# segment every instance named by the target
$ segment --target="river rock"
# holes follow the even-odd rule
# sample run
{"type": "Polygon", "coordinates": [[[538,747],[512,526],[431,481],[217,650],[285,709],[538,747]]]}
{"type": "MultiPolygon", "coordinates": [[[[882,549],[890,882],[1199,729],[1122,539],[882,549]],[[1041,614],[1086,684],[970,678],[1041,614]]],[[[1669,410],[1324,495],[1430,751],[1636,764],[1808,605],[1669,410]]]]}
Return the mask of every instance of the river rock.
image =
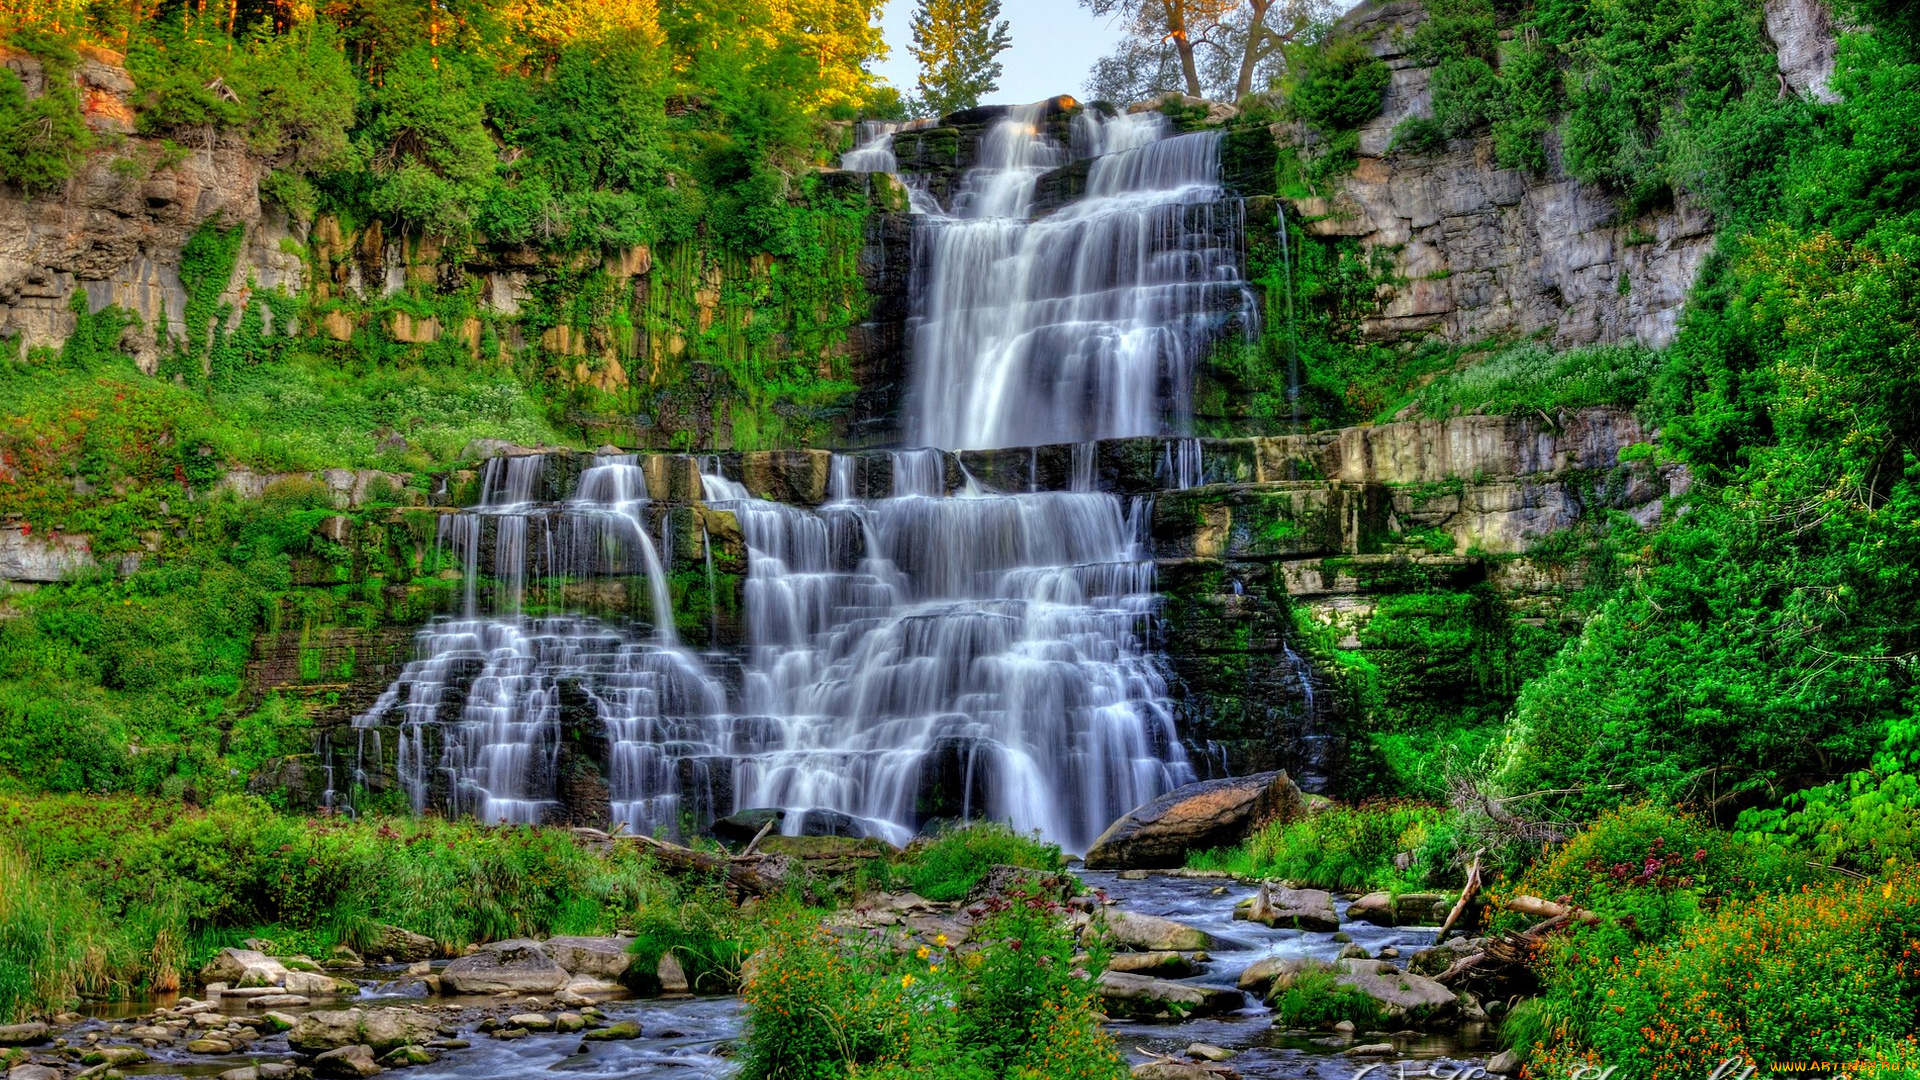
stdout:
{"type": "Polygon", "coordinates": [[[1488,1063],[1486,1068],[1489,1073],[1500,1075],[1512,1075],[1517,1074],[1525,1062],[1523,1055],[1516,1049],[1511,1048],[1500,1051],[1488,1063]]]}
{"type": "Polygon", "coordinates": [[[430,959],[440,952],[433,938],[392,925],[382,924],[375,928],[379,936],[367,951],[368,955],[385,958],[399,962],[410,962],[430,959]]]}
{"type": "Polygon", "coordinates": [[[11,1025],[0,1026],[0,1046],[34,1045],[48,1041],[50,1030],[47,1024],[38,1021],[11,1025]]]}
{"type": "Polygon", "coordinates": [[[1450,895],[1434,892],[1406,893],[1396,896],[1381,890],[1361,896],[1346,908],[1347,920],[1363,921],[1382,926],[1432,926],[1441,924],[1450,912],[1456,898],[1450,895]]]}
{"type": "Polygon", "coordinates": [[[1385,1022],[1434,1025],[1446,1023],[1456,1018],[1459,1006],[1454,993],[1441,984],[1427,977],[1405,972],[1387,961],[1350,959],[1338,961],[1335,966],[1337,983],[1360,989],[1381,1004],[1385,1022]]]}
{"type": "Polygon", "coordinates": [[[1206,781],[1180,787],[1127,813],[1108,827],[1085,854],[1087,869],[1162,869],[1183,866],[1189,852],[1230,846],[1241,842],[1251,831],[1274,820],[1289,820],[1305,814],[1305,798],[1284,770],[1206,781]]]}
{"type": "Polygon", "coordinates": [[[436,1023],[431,1016],[411,1009],[383,1007],[370,1009],[316,1010],[299,1016],[287,1034],[288,1044],[299,1052],[313,1054],[363,1043],[378,1053],[403,1045],[424,1043],[436,1035],[436,1023]]]}
{"type": "Polygon", "coordinates": [[[1193,951],[1211,949],[1214,941],[1205,932],[1170,919],[1109,908],[1106,913],[1108,941],[1115,949],[1134,952],[1193,951]]]}
{"type": "Polygon", "coordinates": [[[656,968],[656,977],[663,995],[670,997],[690,996],[690,983],[683,966],[673,952],[667,951],[662,953],[656,968]]]}
{"type": "Polygon", "coordinates": [[[1242,990],[1265,998],[1290,986],[1302,971],[1327,969],[1331,966],[1324,961],[1307,957],[1266,957],[1248,966],[1241,974],[1238,984],[1242,990]]]}
{"type": "Polygon", "coordinates": [[[1332,895],[1324,890],[1286,888],[1281,886],[1263,885],[1246,910],[1246,920],[1274,927],[1281,927],[1320,932],[1339,931],[1340,921],[1334,907],[1332,895]]]}
{"type": "Polygon", "coordinates": [[[627,974],[632,962],[631,947],[634,939],[627,937],[583,937],[567,936],[551,938],[542,945],[544,953],[571,975],[586,975],[615,982],[627,974]]]}
{"type": "Polygon", "coordinates": [[[1169,1060],[1159,1060],[1135,1066],[1129,1071],[1133,1080],[1218,1080],[1217,1074],[1201,1065],[1169,1060]]]}
{"type": "Polygon", "coordinates": [[[200,976],[203,983],[223,982],[235,987],[255,987],[280,985],[288,970],[278,961],[257,950],[231,947],[220,950],[201,970],[200,976]]]}
{"type": "Polygon", "coordinates": [[[451,961],[441,972],[442,985],[451,993],[486,994],[509,991],[516,993],[551,993],[567,986],[570,980],[567,970],[548,956],[539,943],[528,939],[514,939],[488,945],[478,952],[451,961]]]}
{"type": "Polygon", "coordinates": [[[1193,1042],[1184,1050],[1187,1056],[1200,1060],[1219,1062],[1227,1060],[1235,1056],[1236,1052],[1232,1050],[1206,1043],[1193,1042]]]}
{"type": "Polygon", "coordinates": [[[1167,950],[1144,952],[1116,952],[1108,961],[1106,970],[1161,978],[1184,979],[1200,974],[1201,968],[1188,954],[1167,950]]]}
{"type": "Polygon", "coordinates": [[[149,1060],[149,1056],[145,1050],[137,1047],[119,1045],[96,1047],[86,1052],[81,1058],[82,1063],[91,1066],[103,1065],[112,1068],[120,1068],[143,1063],[149,1060]]]}
{"type": "Polygon", "coordinates": [[[624,1020],[616,1022],[605,1027],[585,1032],[583,1036],[586,1040],[599,1041],[636,1039],[641,1036],[641,1028],[636,1020],[624,1020]]]}
{"type": "Polygon", "coordinates": [[[786,810],[777,808],[749,808],[715,820],[709,828],[710,835],[724,843],[743,845],[752,841],[769,822],[774,822],[776,831],[786,816],[786,810]]]}
{"type": "Polygon", "coordinates": [[[1237,991],[1109,971],[1099,976],[1094,985],[1109,1015],[1140,1018],[1150,1018],[1213,1015],[1238,1010],[1244,1003],[1244,995],[1237,991]]]}
{"type": "Polygon", "coordinates": [[[61,1074],[59,1070],[43,1065],[32,1063],[27,1063],[15,1066],[8,1071],[6,1075],[7,1080],[60,1080],[61,1074]]]}
{"type": "Polygon", "coordinates": [[[1344,1054],[1355,1056],[1389,1056],[1395,1053],[1395,1046],[1391,1043],[1375,1043],[1353,1046],[1343,1051],[1344,1054]]]}
{"type": "Polygon", "coordinates": [[[291,970],[286,973],[284,981],[285,988],[290,994],[327,996],[357,992],[357,988],[353,983],[340,980],[325,975],[303,971],[291,970]]]}
{"type": "Polygon", "coordinates": [[[424,1047],[415,1045],[406,1045],[394,1049],[380,1059],[382,1064],[388,1067],[404,1067],[430,1064],[436,1060],[435,1056],[424,1047]]]}
{"type": "Polygon", "coordinates": [[[382,1070],[375,1060],[373,1049],[364,1045],[353,1045],[338,1048],[321,1054],[315,1059],[314,1070],[317,1075],[323,1076],[352,1078],[372,1076],[382,1070]]]}

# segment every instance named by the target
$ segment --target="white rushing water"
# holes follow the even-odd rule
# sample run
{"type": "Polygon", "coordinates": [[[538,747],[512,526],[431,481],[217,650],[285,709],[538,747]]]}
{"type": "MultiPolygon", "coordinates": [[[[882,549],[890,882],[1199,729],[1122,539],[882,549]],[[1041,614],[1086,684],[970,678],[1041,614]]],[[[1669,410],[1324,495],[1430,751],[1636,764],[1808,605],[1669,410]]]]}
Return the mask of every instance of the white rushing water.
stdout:
{"type": "Polygon", "coordinates": [[[1068,162],[1069,150],[1043,135],[1040,107],[1027,107],[995,123],[981,140],[977,165],[958,186],[950,213],[927,216],[915,234],[912,341],[914,371],[909,435],[917,443],[950,448],[990,448],[1181,432],[1190,413],[1191,378],[1202,351],[1234,318],[1251,327],[1256,305],[1242,274],[1240,202],[1226,197],[1219,180],[1220,132],[1169,134],[1165,116],[1151,112],[1103,119],[1089,111],[1076,117],[1070,144],[1093,154],[1083,197],[1038,220],[1028,220],[1041,174],[1068,162]]]}
{"type": "MultiPolygon", "coordinates": [[[[735,678],[716,676],[721,657],[690,652],[675,634],[664,554],[672,534],[647,500],[643,465],[631,456],[597,456],[568,493],[545,491],[548,457],[490,460],[478,507],[443,519],[441,540],[466,568],[465,610],[420,632],[417,659],[356,724],[371,732],[399,728],[398,769],[411,802],[513,823],[553,819],[576,756],[601,761],[614,819],[637,831],[674,830],[744,808],[784,807],[789,833],[827,818],[902,843],[931,820],[991,818],[1081,850],[1117,815],[1194,777],[1175,732],[1161,664],[1144,646],[1156,599],[1144,532],[1150,504],[1097,490],[1093,439],[1184,433],[1193,364],[1227,326],[1252,324],[1252,297],[1240,274],[1239,203],[1220,189],[1218,133],[1171,134],[1164,117],[1076,115],[1064,145],[1047,136],[1043,106],[1014,110],[989,128],[945,211],[915,184],[911,438],[945,450],[1074,442],[1070,491],[985,491],[941,449],[892,453],[886,497],[854,498],[856,460],[832,459],[827,504],[809,509],[757,498],[712,460],[702,469],[705,501],[737,517],[748,552],[744,621],[748,645],[735,678]],[[650,630],[573,614],[569,584],[600,576],[645,577],[650,630]],[[1081,198],[1034,220],[1037,183],[1047,171],[1088,157],[1081,198]]],[[[844,160],[849,169],[894,172],[893,126],[871,126],[844,160]]],[[[1199,441],[1170,436],[1158,471],[1168,487],[1199,482],[1199,441]]]]}

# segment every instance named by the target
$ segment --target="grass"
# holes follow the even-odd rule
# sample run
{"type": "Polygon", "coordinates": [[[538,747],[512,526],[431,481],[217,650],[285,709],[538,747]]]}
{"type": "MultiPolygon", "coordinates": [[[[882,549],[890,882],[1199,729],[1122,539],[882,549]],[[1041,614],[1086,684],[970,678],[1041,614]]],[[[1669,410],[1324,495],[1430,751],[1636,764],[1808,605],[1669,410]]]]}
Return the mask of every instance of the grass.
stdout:
{"type": "Polygon", "coordinates": [[[950,830],[919,851],[910,851],[895,872],[914,892],[930,900],[949,901],[961,900],[997,865],[1010,865],[1039,870],[1059,870],[1066,866],[1059,847],[991,822],[950,830]]]}
{"type": "Polygon", "coordinates": [[[1378,1024],[1381,1014],[1379,1003],[1359,988],[1338,983],[1336,974],[1332,970],[1308,969],[1295,974],[1292,982],[1275,996],[1272,1002],[1275,1026],[1291,1028],[1326,1028],[1347,1020],[1362,1029],[1378,1024]]]}
{"type": "Polygon", "coordinates": [[[1192,853],[1187,864],[1194,869],[1223,870],[1248,879],[1284,879],[1305,886],[1351,891],[1417,888],[1426,883],[1413,877],[1419,871],[1403,872],[1393,866],[1395,854],[1420,851],[1448,813],[1442,808],[1417,803],[1384,801],[1351,806],[1335,806],[1296,821],[1268,824],[1237,847],[1192,853]]]}
{"type": "Polygon", "coordinates": [[[1646,398],[1662,363],[1661,353],[1633,344],[1586,347],[1555,353],[1542,344],[1531,342],[1510,347],[1463,369],[1437,377],[1412,394],[1410,418],[1445,418],[1466,414],[1503,415],[1599,406],[1632,407],[1646,398]]]}

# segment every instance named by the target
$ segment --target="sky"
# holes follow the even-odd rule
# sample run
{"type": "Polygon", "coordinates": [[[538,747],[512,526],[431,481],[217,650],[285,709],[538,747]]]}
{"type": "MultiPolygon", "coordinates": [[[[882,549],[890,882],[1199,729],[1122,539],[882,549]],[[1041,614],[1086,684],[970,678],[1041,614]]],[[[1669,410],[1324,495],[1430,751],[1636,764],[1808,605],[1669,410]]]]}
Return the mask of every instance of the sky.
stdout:
{"type": "MultiPolygon", "coordinates": [[[[999,91],[987,97],[987,103],[1029,103],[1059,94],[1080,96],[1094,61],[1111,50],[1121,37],[1119,19],[1095,17],[1075,0],[1002,0],[1002,16],[1010,25],[1011,46],[999,57],[1004,68],[999,91]]],[[[915,0],[888,0],[881,19],[890,54],[874,70],[907,95],[916,88],[918,69],[908,49],[911,38],[909,21],[915,0]]]]}

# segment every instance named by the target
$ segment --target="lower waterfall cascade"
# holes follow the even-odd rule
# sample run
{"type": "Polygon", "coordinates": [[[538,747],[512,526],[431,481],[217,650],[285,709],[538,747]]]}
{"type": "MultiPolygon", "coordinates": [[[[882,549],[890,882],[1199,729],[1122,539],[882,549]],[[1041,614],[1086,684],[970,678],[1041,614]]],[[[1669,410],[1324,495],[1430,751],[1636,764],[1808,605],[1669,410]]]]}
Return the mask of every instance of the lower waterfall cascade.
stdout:
{"type": "MultiPolygon", "coordinates": [[[[1200,478],[1199,441],[1186,437],[1192,367],[1211,340],[1252,326],[1255,307],[1238,246],[1240,203],[1220,189],[1217,134],[1174,134],[1161,114],[1076,116],[1065,146],[1043,136],[1030,107],[1011,110],[989,130],[948,211],[916,192],[909,440],[929,448],[831,456],[827,498],[811,506],[763,498],[717,457],[697,459],[700,506],[735,520],[747,557],[740,595],[745,646],[732,652],[682,642],[667,581],[678,531],[646,492],[661,455],[594,454],[566,485],[554,485],[542,454],[488,459],[474,507],[442,517],[438,542],[465,572],[462,608],[419,631],[415,659],[355,723],[365,759],[387,737],[410,805],[512,824],[554,820],[584,759],[604,781],[604,817],[636,833],[683,833],[741,809],[784,808],[783,832],[826,831],[905,841],[927,824],[984,817],[1082,851],[1114,817],[1196,776],[1176,731],[1164,665],[1149,646],[1157,600],[1146,536],[1151,496],[1099,490],[1093,441],[1140,436],[1164,440],[1161,486],[1191,487],[1200,478]],[[1056,487],[978,483],[951,450],[1072,444],[1072,475],[1056,487]],[[645,597],[618,616],[584,614],[574,587],[603,578],[645,579],[645,597]],[[1042,217],[1031,216],[1041,174],[1089,157],[1085,195],[1042,217]]],[[[876,127],[846,165],[874,171],[893,168],[889,128],[876,127]]]]}

